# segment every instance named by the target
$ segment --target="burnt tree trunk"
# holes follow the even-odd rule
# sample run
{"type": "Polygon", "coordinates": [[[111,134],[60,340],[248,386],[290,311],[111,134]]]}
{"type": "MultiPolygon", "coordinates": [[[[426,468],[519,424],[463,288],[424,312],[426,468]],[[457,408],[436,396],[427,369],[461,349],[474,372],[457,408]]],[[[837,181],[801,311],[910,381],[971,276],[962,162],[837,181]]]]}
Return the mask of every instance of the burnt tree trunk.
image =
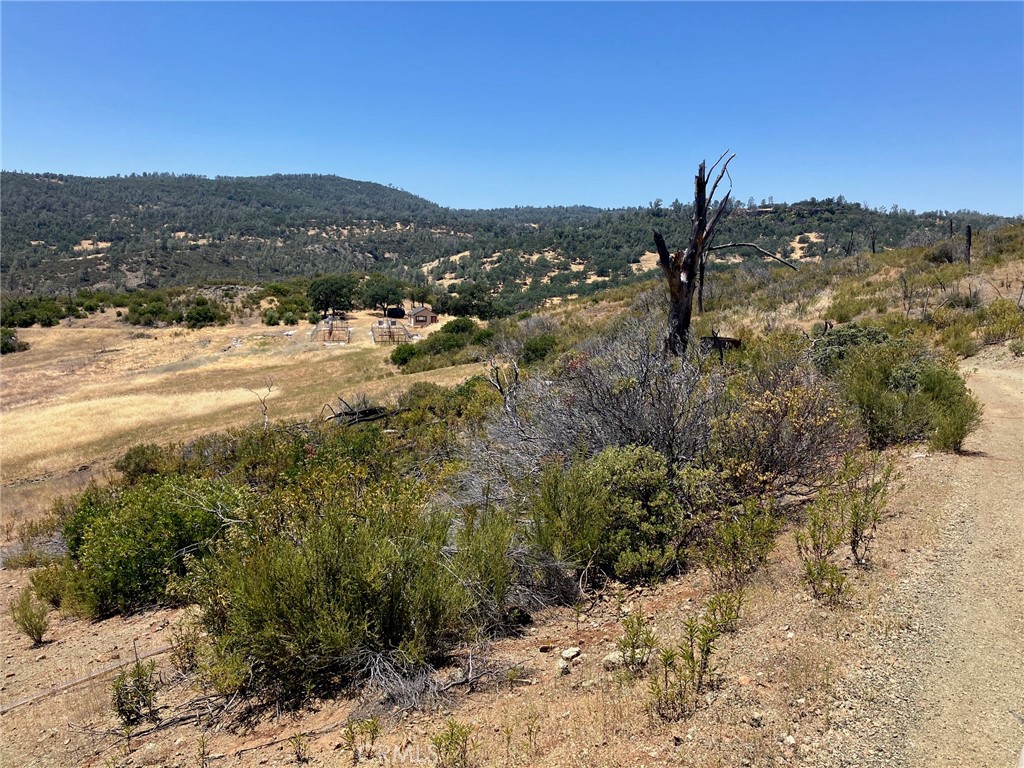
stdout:
{"type": "Polygon", "coordinates": [[[659,255],[659,262],[669,286],[669,308],[668,333],[666,344],[668,351],[677,356],[685,355],[692,316],[693,295],[697,284],[698,259],[688,248],[686,252],[679,251],[670,255],[662,235],[655,230],[654,237],[659,255]]]}
{"type": "Polygon", "coordinates": [[[971,225],[967,225],[965,232],[966,243],[965,244],[965,262],[970,265],[971,261],[972,232],[971,225]]]}
{"type": "Polygon", "coordinates": [[[654,238],[659,256],[659,263],[669,287],[669,324],[666,349],[674,355],[681,356],[687,351],[689,332],[692,318],[694,293],[698,293],[699,306],[702,306],[702,286],[705,262],[717,228],[727,209],[731,192],[727,192],[714,212],[709,212],[716,189],[727,171],[728,165],[736,155],[731,155],[726,159],[726,153],[721,156],[711,171],[721,162],[725,160],[709,192],[708,187],[709,177],[705,161],[701,163],[695,180],[694,197],[694,207],[689,242],[686,248],[671,254],[660,232],[654,230],[654,238]]]}

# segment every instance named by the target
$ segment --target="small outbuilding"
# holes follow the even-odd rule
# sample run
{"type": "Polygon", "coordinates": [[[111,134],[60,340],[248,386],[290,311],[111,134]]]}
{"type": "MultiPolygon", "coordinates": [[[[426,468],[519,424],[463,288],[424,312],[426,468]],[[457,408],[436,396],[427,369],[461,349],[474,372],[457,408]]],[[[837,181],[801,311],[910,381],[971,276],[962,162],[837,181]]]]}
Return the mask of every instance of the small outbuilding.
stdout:
{"type": "Polygon", "coordinates": [[[414,327],[418,327],[438,323],[439,319],[437,314],[427,306],[413,306],[407,315],[414,327]]]}

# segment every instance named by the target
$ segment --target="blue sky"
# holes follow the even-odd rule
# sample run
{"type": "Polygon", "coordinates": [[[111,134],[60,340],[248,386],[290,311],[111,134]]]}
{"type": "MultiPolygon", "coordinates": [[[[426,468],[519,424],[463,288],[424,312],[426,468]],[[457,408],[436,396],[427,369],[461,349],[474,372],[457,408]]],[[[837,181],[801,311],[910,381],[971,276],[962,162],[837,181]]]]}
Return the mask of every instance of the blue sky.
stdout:
{"type": "Polygon", "coordinates": [[[235,175],[314,172],[389,183],[453,208],[577,203],[610,207],[689,197],[696,164],[730,149],[738,155],[731,168],[737,198],[792,200],[840,195],[854,201],[924,210],[968,208],[1007,215],[1024,214],[1024,3],[1010,3],[250,3],[4,3],[0,6],[3,169],[98,175],[150,171],[235,175]]]}

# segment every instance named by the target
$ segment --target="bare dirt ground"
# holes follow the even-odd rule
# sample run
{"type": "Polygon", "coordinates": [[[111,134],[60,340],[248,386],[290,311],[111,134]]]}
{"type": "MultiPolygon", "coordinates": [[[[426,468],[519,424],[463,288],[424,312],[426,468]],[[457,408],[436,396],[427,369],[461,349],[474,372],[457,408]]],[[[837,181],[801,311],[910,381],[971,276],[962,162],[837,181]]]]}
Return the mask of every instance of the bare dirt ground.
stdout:
{"type": "MultiPolygon", "coordinates": [[[[961,456],[906,450],[897,457],[904,477],[880,531],[871,569],[848,569],[855,592],[844,607],[826,610],[804,592],[791,531],[783,534],[769,566],[747,590],[740,629],[724,639],[717,654],[722,681],[691,718],[666,723],[648,714],[646,680],[627,681],[601,663],[622,633],[622,617],[634,611],[647,615],[664,644],[680,639],[682,621],[700,611],[711,590],[701,570],[656,587],[628,591],[609,589],[585,610],[546,610],[519,636],[498,641],[475,656],[475,667],[490,662],[498,672],[469,689],[459,684],[435,709],[388,714],[373,752],[360,765],[433,765],[432,742],[450,716],[472,728],[472,764],[479,766],[836,766],[969,766],[1014,767],[1024,739],[1024,509],[1024,363],[1002,350],[989,350],[968,362],[970,385],[986,404],[984,422],[961,456]],[[566,675],[558,672],[560,653],[571,646],[581,649],[566,675]]],[[[163,610],[93,623],[53,615],[45,646],[35,648],[15,630],[6,612],[1,616],[0,755],[4,766],[237,766],[244,768],[297,764],[297,745],[314,767],[353,765],[342,736],[344,725],[366,703],[340,696],[298,714],[270,713],[244,724],[228,719],[205,729],[192,721],[125,739],[109,709],[112,668],[140,654],[167,647],[180,612],[163,610]],[[52,695],[11,708],[44,691],[52,695]]],[[[202,693],[175,675],[165,654],[154,656],[167,686],[160,693],[161,716],[168,721],[184,702],[202,693]]],[[[0,603],[27,582],[26,570],[0,573],[0,603]]]]}

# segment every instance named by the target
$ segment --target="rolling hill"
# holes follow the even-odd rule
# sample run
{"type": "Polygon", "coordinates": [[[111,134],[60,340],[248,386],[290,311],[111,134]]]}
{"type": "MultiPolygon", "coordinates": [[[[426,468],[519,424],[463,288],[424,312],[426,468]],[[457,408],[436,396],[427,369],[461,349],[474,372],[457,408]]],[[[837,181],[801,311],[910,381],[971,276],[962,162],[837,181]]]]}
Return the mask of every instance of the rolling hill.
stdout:
{"type": "MultiPolygon", "coordinates": [[[[247,178],[182,175],[163,173],[100,178],[4,171],[0,180],[1,233],[3,246],[0,287],[14,293],[54,293],[89,287],[124,289],[194,284],[205,281],[264,282],[282,277],[354,270],[390,273],[412,283],[435,285],[454,293],[469,280],[500,299],[509,311],[535,306],[549,298],[588,294],[604,286],[631,282],[652,267],[650,229],[658,227],[670,244],[681,241],[689,229],[690,207],[677,201],[666,207],[658,200],[643,206],[611,210],[583,206],[473,210],[448,209],[395,187],[325,175],[277,175],[247,178]]],[[[1007,219],[967,211],[918,213],[897,208],[872,209],[839,197],[788,204],[733,202],[719,242],[754,242],[785,257],[826,258],[866,250],[932,242],[970,223],[976,231],[1004,224],[1007,219]]],[[[722,252],[723,264],[737,260],[722,252]]]]}

